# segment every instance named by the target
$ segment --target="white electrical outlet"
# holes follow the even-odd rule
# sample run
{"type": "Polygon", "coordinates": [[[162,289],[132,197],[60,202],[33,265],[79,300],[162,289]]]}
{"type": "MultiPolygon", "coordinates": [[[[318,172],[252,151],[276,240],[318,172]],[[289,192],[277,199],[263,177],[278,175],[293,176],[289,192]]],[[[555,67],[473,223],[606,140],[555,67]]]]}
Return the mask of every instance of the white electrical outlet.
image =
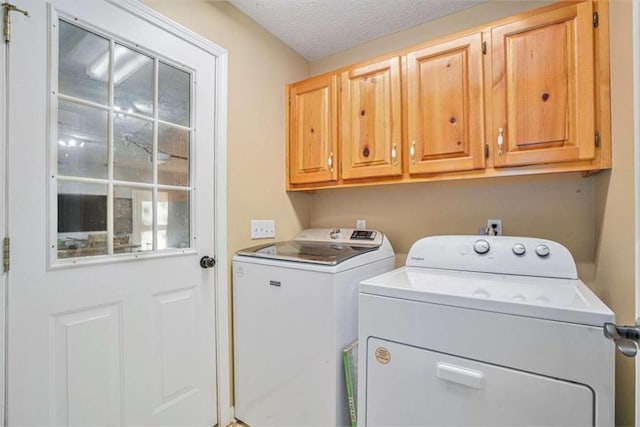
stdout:
{"type": "Polygon", "coordinates": [[[359,229],[366,229],[366,219],[357,219],[356,222],[356,228],[359,229]]]}
{"type": "Polygon", "coordinates": [[[258,239],[275,238],[275,220],[251,220],[251,239],[258,239]]]}
{"type": "Polygon", "coordinates": [[[500,219],[488,219],[487,222],[487,229],[488,233],[486,233],[490,236],[501,236],[502,234],[502,220],[500,219]]]}

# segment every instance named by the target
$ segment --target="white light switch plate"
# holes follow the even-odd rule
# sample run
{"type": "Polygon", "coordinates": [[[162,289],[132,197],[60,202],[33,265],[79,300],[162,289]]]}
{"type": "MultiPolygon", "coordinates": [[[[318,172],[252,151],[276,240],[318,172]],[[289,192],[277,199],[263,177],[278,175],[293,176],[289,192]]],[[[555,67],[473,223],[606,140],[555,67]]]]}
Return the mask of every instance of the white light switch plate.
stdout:
{"type": "Polygon", "coordinates": [[[275,220],[251,220],[251,239],[258,239],[275,238],[275,220]]]}

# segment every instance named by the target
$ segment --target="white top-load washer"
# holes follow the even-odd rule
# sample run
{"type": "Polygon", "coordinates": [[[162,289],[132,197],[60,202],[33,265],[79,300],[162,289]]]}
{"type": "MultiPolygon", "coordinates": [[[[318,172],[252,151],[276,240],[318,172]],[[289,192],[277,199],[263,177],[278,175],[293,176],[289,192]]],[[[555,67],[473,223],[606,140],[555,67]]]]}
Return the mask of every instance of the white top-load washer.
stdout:
{"type": "Polygon", "coordinates": [[[233,259],[233,317],[235,392],[235,414],[238,419],[253,427],[266,426],[325,426],[350,425],[341,352],[343,348],[357,339],[358,286],[361,280],[392,270],[395,266],[395,255],[387,238],[380,231],[343,229],[311,229],[302,231],[293,241],[267,244],[239,251],[233,259]]]}
{"type": "Polygon", "coordinates": [[[419,240],[412,246],[404,267],[361,282],[360,291],[358,425],[363,426],[614,426],[614,346],[603,335],[604,322],[613,322],[614,314],[578,279],[574,261],[567,249],[558,243],[541,239],[517,237],[435,236],[419,240]]]}

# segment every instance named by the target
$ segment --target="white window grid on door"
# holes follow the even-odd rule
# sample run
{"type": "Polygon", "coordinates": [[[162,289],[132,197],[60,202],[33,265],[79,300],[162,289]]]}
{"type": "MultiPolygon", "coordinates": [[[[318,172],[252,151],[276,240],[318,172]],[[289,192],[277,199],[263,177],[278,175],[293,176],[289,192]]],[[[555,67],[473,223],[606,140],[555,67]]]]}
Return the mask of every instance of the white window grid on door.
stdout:
{"type": "Polygon", "coordinates": [[[154,51],[83,22],[75,17],[51,9],[49,15],[49,80],[48,85],[50,97],[48,117],[48,124],[50,137],[48,142],[49,168],[48,204],[49,266],[53,268],[153,257],[196,253],[195,201],[195,158],[196,154],[195,97],[196,72],[191,68],[170,59],[154,51]],[[107,253],[103,255],[59,259],[58,254],[58,182],[66,182],[107,185],[107,230],[106,237],[107,253]],[[58,175],[58,101],[68,101],[79,105],[96,108],[108,114],[107,140],[108,160],[108,175],[106,179],[58,175]],[[108,104],[104,105],[60,92],[58,86],[59,21],[63,21],[101,37],[109,41],[108,104]],[[141,190],[146,189],[152,191],[153,209],[153,220],[152,224],[153,248],[148,251],[114,254],[114,186],[132,187],[141,190]],[[116,115],[144,120],[153,124],[152,165],[152,183],[118,180],[114,179],[114,123],[116,115]],[[123,111],[115,108],[114,54],[116,44],[153,59],[153,116],[149,117],[130,111],[123,111]],[[189,194],[189,247],[181,248],[158,249],[158,211],[159,191],[171,191],[172,189],[189,194]],[[189,137],[188,186],[158,184],[158,129],[161,124],[188,132],[189,137]],[[176,68],[189,74],[189,127],[160,119],[158,107],[159,93],[158,88],[160,63],[176,68]]]}

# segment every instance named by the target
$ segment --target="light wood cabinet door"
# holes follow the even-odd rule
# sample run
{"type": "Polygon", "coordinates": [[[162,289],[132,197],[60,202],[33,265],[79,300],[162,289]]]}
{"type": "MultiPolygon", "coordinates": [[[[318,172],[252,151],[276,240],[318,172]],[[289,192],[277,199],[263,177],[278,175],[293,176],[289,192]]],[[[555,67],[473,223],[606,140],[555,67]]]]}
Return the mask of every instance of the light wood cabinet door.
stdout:
{"type": "Polygon", "coordinates": [[[289,140],[288,151],[289,183],[294,184],[300,184],[333,181],[338,180],[337,165],[337,122],[338,116],[336,92],[337,88],[337,75],[309,79],[289,86],[289,140]]]}
{"type": "Polygon", "coordinates": [[[594,134],[594,107],[593,4],[589,1],[562,8],[497,27],[492,30],[493,116],[493,128],[489,138],[493,141],[494,165],[498,167],[573,161],[592,159],[595,153],[594,134]]]}
{"type": "Polygon", "coordinates": [[[400,58],[395,57],[390,59],[372,64],[351,69],[342,73],[341,78],[341,131],[342,179],[348,179],[402,175],[401,148],[401,103],[400,58]]]}
{"type": "Polygon", "coordinates": [[[483,77],[482,46],[482,35],[478,33],[415,51],[407,53],[407,102],[409,174],[460,171],[485,168],[484,148],[483,77]]]}

